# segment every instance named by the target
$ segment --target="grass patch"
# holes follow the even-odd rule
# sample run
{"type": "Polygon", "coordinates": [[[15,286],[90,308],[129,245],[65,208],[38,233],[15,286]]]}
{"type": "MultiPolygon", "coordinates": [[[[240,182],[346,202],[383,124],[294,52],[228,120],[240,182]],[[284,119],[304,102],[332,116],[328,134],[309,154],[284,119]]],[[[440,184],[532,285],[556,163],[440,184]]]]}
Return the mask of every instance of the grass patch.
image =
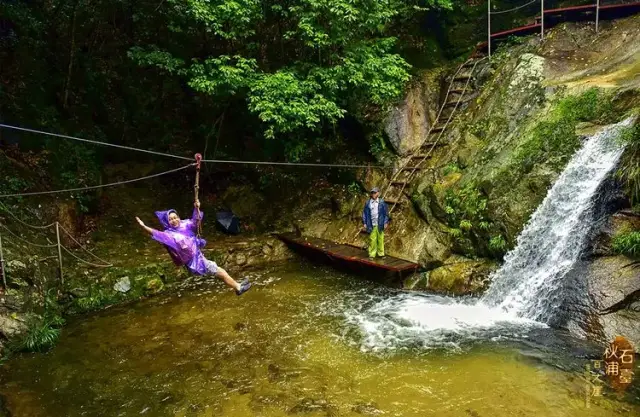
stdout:
{"type": "Polygon", "coordinates": [[[12,346],[12,351],[42,352],[47,350],[54,346],[60,335],[62,326],[65,320],[58,316],[52,316],[41,319],[32,318],[27,322],[28,330],[24,336],[12,346]]]}
{"type": "Polygon", "coordinates": [[[56,301],[56,293],[55,289],[51,289],[46,294],[44,298],[44,311],[42,317],[36,316],[31,316],[26,320],[27,331],[19,338],[10,342],[9,349],[12,352],[42,352],[47,350],[54,346],[58,339],[61,333],[61,328],[65,324],[65,320],[60,316],[60,308],[56,301]]]}
{"type": "Polygon", "coordinates": [[[615,253],[625,255],[632,257],[636,257],[640,256],[640,231],[625,231],[615,235],[612,241],[612,249],[615,253]]]}

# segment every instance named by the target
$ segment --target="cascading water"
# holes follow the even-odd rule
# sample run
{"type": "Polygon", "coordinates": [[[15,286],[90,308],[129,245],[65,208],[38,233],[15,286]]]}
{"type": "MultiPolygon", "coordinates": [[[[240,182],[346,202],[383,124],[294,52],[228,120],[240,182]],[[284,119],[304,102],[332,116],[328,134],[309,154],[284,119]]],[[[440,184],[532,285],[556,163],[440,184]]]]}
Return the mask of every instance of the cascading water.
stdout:
{"type": "Polygon", "coordinates": [[[616,165],[623,149],[616,139],[622,129],[632,124],[632,118],[606,128],[587,139],[582,148],[576,153],[534,214],[518,239],[517,247],[506,256],[505,263],[492,277],[492,285],[479,301],[462,300],[423,294],[398,294],[373,302],[368,302],[356,308],[350,307],[345,314],[348,322],[356,325],[364,335],[363,348],[373,350],[409,346],[438,347],[454,345],[463,340],[518,337],[531,328],[544,327],[567,296],[562,279],[571,269],[584,249],[593,221],[593,201],[600,185],[616,165]]]}
{"type": "Polygon", "coordinates": [[[592,212],[594,196],[600,185],[614,167],[622,153],[623,149],[615,139],[622,128],[630,125],[633,119],[628,119],[620,123],[610,126],[589,138],[582,148],[574,156],[518,238],[516,248],[507,255],[504,264],[492,277],[492,284],[482,299],[483,303],[538,321],[547,322],[564,301],[562,279],[577,261],[585,246],[587,236],[593,224],[592,212]]]}

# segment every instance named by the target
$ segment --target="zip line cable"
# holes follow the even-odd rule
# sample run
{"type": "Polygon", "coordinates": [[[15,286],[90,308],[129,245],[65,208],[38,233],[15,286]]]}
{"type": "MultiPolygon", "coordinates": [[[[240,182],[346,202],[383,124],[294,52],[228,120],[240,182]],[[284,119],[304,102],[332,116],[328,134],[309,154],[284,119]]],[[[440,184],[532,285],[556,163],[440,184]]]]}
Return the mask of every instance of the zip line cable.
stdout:
{"type": "MultiPolygon", "coordinates": [[[[219,160],[215,159],[205,160],[203,158],[202,162],[225,164],[267,165],[282,166],[320,167],[335,168],[387,168],[380,166],[373,165],[341,164],[304,163],[282,162],[256,161],[226,160],[219,160]]],[[[192,161],[193,158],[159,152],[119,145],[98,141],[74,137],[66,135],[58,134],[31,129],[18,127],[4,124],[0,124],[0,128],[4,128],[57,137],[105,146],[109,146],[128,150],[146,153],[192,161]]],[[[1,195],[0,197],[5,197],[1,195]]]]}
{"type": "Polygon", "coordinates": [[[171,170],[138,178],[105,184],[77,188],[36,192],[22,193],[6,194],[0,195],[0,198],[16,197],[51,194],[67,192],[83,191],[114,186],[131,183],[148,179],[153,178],[172,173],[180,171],[195,165],[196,164],[190,164],[185,166],[171,170]]]}
{"type": "Polygon", "coordinates": [[[192,158],[186,157],[154,151],[130,147],[122,145],[111,144],[109,143],[81,138],[65,135],[41,131],[33,129],[24,128],[5,124],[0,124],[0,128],[4,128],[22,131],[39,134],[74,140],[89,143],[118,148],[127,150],[147,153],[162,156],[175,158],[192,161],[192,158]]]}
{"type": "Polygon", "coordinates": [[[68,237],[69,237],[86,252],[101,262],[105,262],[103,263],[108,264],[104,266],[112,266],[114,265],[110,263],[99,257],[82,245],[79,241],[75,239],[69,231],[65,229],[62,225],[58,223],[59,228],[64,231],[68,237]]]}
{"type": "Polygon", "coordinates": [[[52,248],[57,246],[57,244],[42,245],[42,244],[33,243],[17,235],[13,232],[7,227],[4,224],[0,223],[0,227],[1,227],[7,231],[7,232],[13,236],[26,244],[38,247],[45,248],[52,248]]]}
{"type": "Polygon", "coordinates": [[[540,0],[533,0],[527,3],[510,9],[492,12],[488,12],[491,14],[501,14],[510,12],[518,10],[534,3],[538,2],[540,0]]]}
{"type": "Polygon", "coordinates": [[[280,162],[258,161],[225,160],[217,160],[213,159],[207,160],[203,159],[201,162],[209,163],[224,164],[234,164],[257,165],[291,166],[312,167],[344,168],[387,168],[382,166],[372,165],[367,165],[335,164],[311,163],[300,163],[280,162]]]}

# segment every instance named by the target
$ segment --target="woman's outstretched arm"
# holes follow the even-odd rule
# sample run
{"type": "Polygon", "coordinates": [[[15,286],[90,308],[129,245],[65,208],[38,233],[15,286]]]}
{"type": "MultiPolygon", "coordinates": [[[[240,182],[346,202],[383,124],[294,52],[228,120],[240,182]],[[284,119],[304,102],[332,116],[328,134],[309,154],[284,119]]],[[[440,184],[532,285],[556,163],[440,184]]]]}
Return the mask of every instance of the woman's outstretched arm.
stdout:
{"type": "Polygon", "coordinates": [[[156,230],[145,225],[143,221],[138,217],[136,217],[136,219],[139,225],[143,228],[150,234],[153,234],[156,230]]]}

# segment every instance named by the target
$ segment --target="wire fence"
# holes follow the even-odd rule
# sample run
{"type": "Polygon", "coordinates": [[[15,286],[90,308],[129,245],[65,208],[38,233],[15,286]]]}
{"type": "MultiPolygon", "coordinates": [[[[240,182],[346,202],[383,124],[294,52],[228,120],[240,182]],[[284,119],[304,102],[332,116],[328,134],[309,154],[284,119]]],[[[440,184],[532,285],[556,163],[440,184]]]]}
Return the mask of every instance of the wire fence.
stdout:
{"type": "Polygon", "coordinates": [[[74,259],[86,265],[98,268],[104,268],[113,266],[113,264],[97,256],[73,237],[71,233],[58,222],[55,222],[45,226],[40,226],[32,225],[21,220],[13,213],[5,208],[5,212],[10,214],[23,225],[35,229],[42,229],[55,228],[56,234],[56,243],[45,244],[37,243],[20,236],[15,232],[10,229],[4,224],[0,222],[0,274],[2,278],[3,289],[7,290],[7,272],[5,266],[6,260],[4,256],[3,246],[3,242],[13,243],[12,240],[15,239],[25,245],[45,249],[57,248],[58,269],[60,287],[64,285],[63,261],[62,254],[63,252],[69,255],[74,259]],[[62,244],[60,236],[60,231],[67,235],[81,250],[100,262],[98,263],[89,261],[76,254],[69,248],[62,244]],[[12,236],[8,241],[5,236],[12,236]]]}

